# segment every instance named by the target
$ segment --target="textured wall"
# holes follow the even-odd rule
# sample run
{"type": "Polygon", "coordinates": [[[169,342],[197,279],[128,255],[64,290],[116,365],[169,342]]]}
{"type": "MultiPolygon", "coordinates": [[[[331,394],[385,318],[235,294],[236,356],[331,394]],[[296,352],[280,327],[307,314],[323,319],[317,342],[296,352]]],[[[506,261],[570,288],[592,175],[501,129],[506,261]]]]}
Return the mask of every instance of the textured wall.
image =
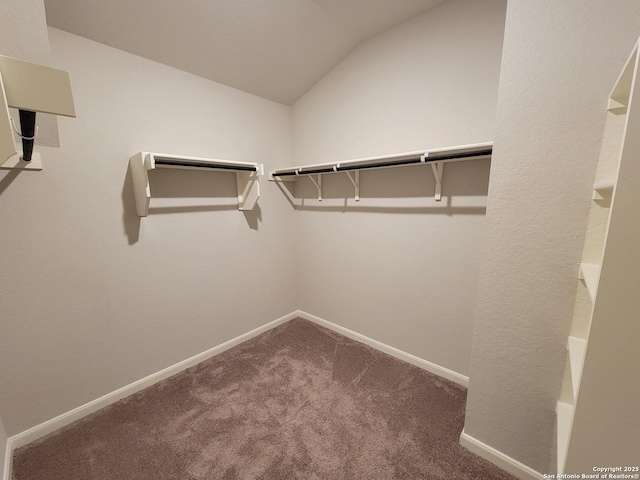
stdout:
{"type": "Polygon", "coordinates": [[[7,441],[7,436],[5,427],[1,415],[0,417],[0,475],[4,475],[3,474],[5,467],[5,463],[8,459],[5,456],[7,441]]]}
{"type": "MultiPolygon", "coordinates": [[[[345,176],[324,176],[324,202],[314,200],[315,190],[308,178],[299,180],[296,194],[305,201],[298,214],[300,308],[314,314],[459,373],[468,375],[480,252],[489,169],[487,160],[446,165],[441,204],[433,200],[434,179],[430,168],[417,167],[361,172],[361,203],[353,202],[353,188],[345,176]]],[[[295,165],[343,160],[423,149],[490,141],[493,134],[505,10],[505,1],[453,0],[364,43],[294,105],[295,165]]]]}
{"type": "MultiPolygon", "coordinates": [[[[50,52],[43,0],[4,0],[0,5],[0,55],[8,56],[45,65],[50,65],[50,52]]],[[[48,121],[43,119],[48,116],[39,115],[39,122],[42,136],[47,136],[53,143],[57,142],[57,123],[54,117],[48,117],[48,121]]],[[[0,415],[0,475],[4,472],[5,452],[7,435],[4,423],[0,415]]],[[[0,321],[0,339],[6,334],[4,322],[0,321]]],[[[0,379],[4,374],[1,362],[0,364],[0,379]]],[[[0,194],[4,186],[0,180],[0,194]]],[[[17,111],[12,110],[12,114],[17,118],[17,111]]]]}
{"type": "Polygon", "coordinates": [[[49,41],[48,39],[44,5],[42,0],[4,0],[0,5],[0,16],[2,28],[0,28],[0,55],[9,56],[40,64],[49,65],[50,59],[49,41]]]}
{"type": "Polygon", "coordinates": [[[610,2],[570,0],[562,2],[517,1],[508,3],[507,18],[484,244],[474,336],[465,432],[490,446],[543,473],[551,472],[555,464],[554,452],[555,403],[558,399],[565,358],[565,345],[572,316],[577,274],[605,114],[606,98],[630,50],[640,33],[640,3],[631,0],[610,2]]]}
{"type": "Polygon", "coordinates": [[[289,108],[54,29],[50,31],[53,66],[70,71],[78,119],[60,119],[62,149],[42,147],[43,172],[4,172],[0,178],[0,242],[4,250],[0,279],[3,289],[0,347],[0,410],[9,434],[14,434],[239,335],[295,310],[295,243],[291,234],[293,213],[279,191],[265,181],[259,209],[246,215],[236,209],[235,174],[168,170],[151,172],[151,214],[145,218],[136,217],[128,157],[142,150],[264,163],[267,170],[290,161],[291,128],[289,108]]]}
{"type": "MultiPolygon", "coordinates": [[[[0,4],[0,55],[8,56],[43,65],[50,65],[50,54],[44,5],[42,0],[3,0],[0,4]]],[[[37,116],[38,132],[36,140],[37,145],[59,146],[58,126],[56,117],[52,115],[40,114],[37,116]]],[[[17,110],[12,110],[12,116],[17,119],[17,110]]],[[[16,142],[20,141],[16,135],[16,142]]]]}

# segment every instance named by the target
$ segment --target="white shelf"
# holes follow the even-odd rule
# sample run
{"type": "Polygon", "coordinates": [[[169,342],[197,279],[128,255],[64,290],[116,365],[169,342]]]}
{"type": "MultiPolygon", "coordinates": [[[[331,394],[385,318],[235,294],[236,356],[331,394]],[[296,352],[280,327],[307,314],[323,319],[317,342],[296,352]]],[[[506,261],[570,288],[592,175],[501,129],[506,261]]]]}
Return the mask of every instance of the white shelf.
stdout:
{"type": "Polygon", "coordinates": [[[595,300],[596,293],[597,291],[601,267],[598,265],[582,263],[580,266],[579,278],[584,281],[586,287],[590,298],[592,302],[595,300]]]}
{"type": "Polygon", "coordinates": [[[573,336],[569,336],[567,346],[569,352],[569,356],[571,376],[571,380],[574,402],[577,400],[578,390],[584,362],[586,347],[586,340],[573,336]]]}
{"type": "Polygon", "coordinates": [[[636,69],[636,52],[634,51],[627,60],[626,64],[617,79],[615,85],[610,94],[610,99],[608,107],[608,110],[617,114],[626,114],[633,82],[634,72],[636,69]]]}
{"type": "Polygon", "coordinates": [[[640,230],[634,216],[640,201],[640,188],[630,180],[640,177],[640,166],[636,160],[640,151],[640,138],[636,134],[640,125],[640,90],[638,86],[639,46],[638,42],[611,92],[598,166],[599,176],[593,187],[593,198],[598,205],[590,205],[583,259],[599,259],[592,263],[581,263],[578,276],[584,283],[591,301],[590,310],[583,300],[583,291],[576,296],[574,320],[586,325],[573,325],[573,332],[586,330],[585,335],[571,336],[567,339],[568,356],[563,387],[571,388],[573,400],[564,389],[562,400],[557,403],[557,465],[559,474],[565,474],[565,468],[571,471],[587,471],[595,464],[607,464],[609,458],[637,459],[636,434],[628,419],[637,414],[638,406],[628,399],[638,397],[637,368],[640,363],[640,351],[634,343],[637,312],[640,308],[640,298],[633,289],[634,276],[640,264],[640,254],[635,247],[640,230]],[[601,280],[601,271],[605,264],[607,272],[601,280]],[[600,281],[607,282],[607,288],[599,288],[600,281]],[[587,348],[592,361],[586,362],[587,348]],[[625,116],[616,119],[611,114],[625,116]]]}
{"type": "Polygon", "coordinates": [[[594,192],[592,198],[595,200],[602,200],[607,195],[611,195],[612,192],[615,185],[615,179],[607,179],[595,183],[593,187],[594,192]]]}
{"type": "Polygon", "coordinates": [[[480,143],[435,149],[400,153],[392,155],[373,157],[338,162],[304,165],[286,168],[270,172],[269,181],[279,182],[294,181],[300,177],[309,177],[318,189],[318,200],[322,201],[322,174],[344,173],[348,175],[355,188],[355,199],[359,201],[359,171],[367,169],[379,169],[423,164],[431,164],[435,181],[435,201],[441,201],[441,186],[443,174],[443,163],[490,158],[493,150],[493,142],[480,143]],[[351,172],[355,172],[356,178],[351,176],[351,172]],[[317,177],[317,181],[313,179],[313,175],[317,177]]]}
{"type": "Polygon", "coordinates": [[[557,468],[558,472],[564,472],[564,470],[569,442],[572,427],[574,411],[574,407],[567,403],[558,401],[556,406],[557,422],[557,450],[558,454],[557,459],[557,468]]]}
{"type": "Polygon", "coordinates": [[[165,168],[199,170],[236,172],[238,203],[239,210],[245,211],[253,209],[260,195],[259,184],[259,176],[263,174],[263,164],[222,160],[145,152],[140,152],[130,157],[130,165],[132,176],[137,213],[140,217],[148,215],[151,192],[149,181],[148,171],[158,168],[165,168]]]}

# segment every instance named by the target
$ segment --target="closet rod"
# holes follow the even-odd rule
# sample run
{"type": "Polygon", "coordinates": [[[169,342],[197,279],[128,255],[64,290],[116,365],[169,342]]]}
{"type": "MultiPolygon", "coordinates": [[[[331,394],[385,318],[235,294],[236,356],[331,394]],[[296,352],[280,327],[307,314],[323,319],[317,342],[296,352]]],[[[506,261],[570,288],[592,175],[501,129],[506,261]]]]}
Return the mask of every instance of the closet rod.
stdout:
{"type": "Polygon", "coordinates": [[[155,162],[156,166],[162,165],[188,167],[203,168],[239,171],[251,171],[255,172],[258,170],[258,166],[218,163],[210,163],[192,162],[181,160],[176,160],[155,156],[155,162]]]}
{"type": "Polygon", "coordinates": [[[492,155],[492,148],[487,148],[481,150],[453,153],[434,154],[399,160],[391,160],[372,163],[365,163],[349,165],[340,164],[340,163],[334,165],[310,168],[310,169],[299,168],[293,171],[273,172],[273,176],[281,177],[303,175],[319,174],[377,168],[381,168],[433,162],[445,161],[462,159],[492,155]]]}

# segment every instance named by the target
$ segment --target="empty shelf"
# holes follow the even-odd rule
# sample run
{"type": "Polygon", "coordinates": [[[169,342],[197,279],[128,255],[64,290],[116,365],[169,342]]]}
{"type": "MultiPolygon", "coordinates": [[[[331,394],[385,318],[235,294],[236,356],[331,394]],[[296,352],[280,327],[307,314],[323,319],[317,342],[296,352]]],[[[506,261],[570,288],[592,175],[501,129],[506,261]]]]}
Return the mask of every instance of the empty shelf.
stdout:
{"type": "Polygon", "coordinates": [[[586,340],[573,336],[569,336],[567,346],[569,352],[569,356],[571,376],[571,381],[574,401],[576,401],[584,362],[586,347],[586,340]]]}
{"type": "Polygon", "coordinates": [[[580,271],[579,278],[584,281],[586,287],[590,298],[592,302],[594,302],[597,291],[601,267],[597,265],[583,263],[580,266],[580,271]]]}
{"type": "Polygon", "coordinates": [[[433,171],[435,183],[435,200],[440,201],[442,196],[441,189],[443,173],[443,163],[447,162],[490,158],[493,150],[493,142],[487,142],[470,145],[464,145],[439,149],[401,153],[393,155],[365,158],[356,160],[291,167],[271,172],[269,180],[278,182],[291,181],[302,176],[309,177],[318,190],[318,200],[322,201],[322,175],[342,172],[348,175],[355,188],[355,198],[358,202],[360,198],[360,191],[359,174],[361,170],[386,168],[424,164],[430,164],[433,171]],[[355,172],[355,178],[351,176],[351,172],[355,172]],[[317,181],[311,177],[317,175],[317,181]]]}
{"type": "Polygon", "coordinates": [[[569,442],[573,420],[574,408],[573,406],[567,403],[558,401],[556,406],[557,422],[557,469],[559,473],[564,472],[565,465],[569,442]]]}
{"type": "Polygon", "coordinates": [[[608,179],[596,182],[593,187],[594,192],[593,193],[593,200],[601,200],[607,195],[611,195],[612,192],[615,185],[615,179],[608,179]]]}
{"type": "Polygon", "coordinates": [[[165,168],[213,171],[228,171],[236,173],[238,208],[243,211],[252,210],[256,204],[260,195],[259,184],[259,176],[263,174],[263,165],[255,163],[222,160],[145,152],[141,152],[129,158],[132,175],[137,214],[141,216],[147,216],[149,211],[149,205],[151,194],[148,171],[158,168],[165,168]]]}

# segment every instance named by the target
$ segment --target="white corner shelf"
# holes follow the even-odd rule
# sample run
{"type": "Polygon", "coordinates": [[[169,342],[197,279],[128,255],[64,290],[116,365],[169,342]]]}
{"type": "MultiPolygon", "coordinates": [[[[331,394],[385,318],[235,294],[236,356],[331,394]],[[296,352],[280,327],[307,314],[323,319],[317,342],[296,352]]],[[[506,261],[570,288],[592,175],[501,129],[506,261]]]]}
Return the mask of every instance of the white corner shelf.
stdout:
{"type": "Polygon", "coordinates": [[[572,428],[574,412],[575,411],[574,406],[562,401],[558,401],[556,405],[557,425],[557,448],[558,454],[557,461],[558,463],[557,468],[559,472],[563,472],[564,470],[569,443],[572,428]]]}
{"type": "Polygon", "coordinates": [[[623,114],[627,114],[628,107],[631,95],[634,76],[634,73],[636,69],[636,52],[634,48],[634,51],[628,58],[625,65],[620,73],[610,94],[607,109],[610,112],[617,115],[623,114]]]}
{"type": "Polygon", "coordinates": [[[596,182],[593,187],[593,197],[591,197],[595,200],[602,200],[606,196],[611,196],[612,192],[615,185],[615,179],[607,179],[600,181],[596,182]]]}
{"type": "Polygon", "coordinates": [[[597,291],[601,267],[598,265],[583,263],[580,266],[580,270],[579,277],[584,283],[587,289],[590,298],[592,302],[594,302],[597,291]]]}
{"type": "Polygon", "coordinates": [[[569,352],[569,357],[571,376],[571,382],[574,401],[577,399],[580,380],[584,363],[586,348],[586,340],[573,336],[569,336],[567,343],[567,348],[569,352]]]}
{"type": "Polygon", "coordinates": [[[157,168],[163,168],[235,172],[237,186],[239,210],[244,211],[252,210],[260,197],[259,182],[259,176],[263,175],[263,165],[257,163],[241,162],[175,155],[145,152],[140,152],[130,157],[130,161],[137,214],[141,216],[148,216],[151,193],[148,172],[157,168]]]}

